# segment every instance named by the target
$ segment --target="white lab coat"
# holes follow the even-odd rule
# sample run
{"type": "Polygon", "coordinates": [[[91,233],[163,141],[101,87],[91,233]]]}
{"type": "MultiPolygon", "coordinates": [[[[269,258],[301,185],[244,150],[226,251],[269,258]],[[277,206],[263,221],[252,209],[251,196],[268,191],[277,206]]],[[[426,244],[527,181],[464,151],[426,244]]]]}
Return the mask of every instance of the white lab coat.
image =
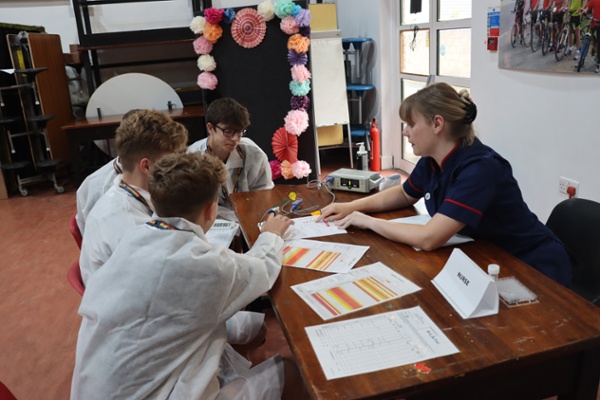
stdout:
{"type": "MultiPolygon", "coordinates": [[[[127,230],[133,226],[143,224],[151,220],[152,212],[146,206],[120,187],[121,177],[120,175],[113,179],[113,185],[97,202],[86,218],[86,232],[83,236],[80,258],[80,267],[83,282],[86,286],[90,276],[98,270],[110,257],[127,230]]],[[[141,188],[134,187],[144,198],[151,207],[150,194],[141,188]]]]}
{"type": "Polygon", "coordinates": [[[115,158],[87,177],[81,184],[77,190],[76,195],[77,212],[76,217],[77,224],[82,235],[84,234],[86,218],[95,204],[100,198],[113,184],[114,179],[119,175],[115,168],[115,163],[119,170],[123,170],[117,158],[115,158]]]}
{"type": "MultiPolygon", "coordinates": [[[[264,151],[249,138],[242,137],[238,145],[244,155],[244,159],[242,159],[237,150],[232,151],[227,159],[226,166],[228,173],[228,177],[226,182],[226,186],[228,193],[232,193],[235,188],[233,175],[237,175],[238,168],[243,168],[237,180],[237,191],[242,192],[267,189],[273,188],[272,173],[267,156],[264,151]]],[[[218,218],[234,221],[238,221],[230,205],[220,193],[219,202],[218,218]]],[[[188,147],[188,152],[199,152],[203,153],[206,151],[208,138],[205,138],[194,143],[188,147]]]]}
{"type": "Polygon", "coordinates": [[[90,278],[78,313],[83,317],[78,339],[75,369],[72,382],[71,399],[220,399],[242,398],[246,400],[279,399],[283,385],[283,370],[280,362],[272,359],[249,370],[249,362],[226,345],[225,321],[260,295],[271,288],[281,270],[283,239],[272,233],[262,233],[249,253],[241,254],[208,243],[200,226],[179,218],[161,219],[179,230],[162,230],[146,225],[136,226],[128,231],[107,263],[90,278]]]}

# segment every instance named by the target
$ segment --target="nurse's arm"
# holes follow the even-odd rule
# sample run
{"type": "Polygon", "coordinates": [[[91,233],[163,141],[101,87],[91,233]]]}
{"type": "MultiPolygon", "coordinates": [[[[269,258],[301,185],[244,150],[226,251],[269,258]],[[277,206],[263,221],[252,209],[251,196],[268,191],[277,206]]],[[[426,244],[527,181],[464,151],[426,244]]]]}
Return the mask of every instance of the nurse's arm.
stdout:
{"type": "Polygon", "coordinates": [[[463,228],[465,224],[437,212],[426,225],[421,225],[398,223],[388,221],[376,218],[370,218],[365,227],[389,239],[428,251],[434,250],[445,244],[449,239],[463,228]]]}

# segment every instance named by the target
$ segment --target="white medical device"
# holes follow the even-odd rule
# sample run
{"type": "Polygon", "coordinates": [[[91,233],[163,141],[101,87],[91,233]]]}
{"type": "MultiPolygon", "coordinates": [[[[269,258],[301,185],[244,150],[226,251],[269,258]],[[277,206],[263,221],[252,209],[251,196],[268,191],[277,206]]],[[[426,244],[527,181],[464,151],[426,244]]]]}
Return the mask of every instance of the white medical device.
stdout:
{"type": "Polygon", "coordinates": [[[364,193],[368,193],[379,185],[379,184],[383,179],[378,172],[342,168],[327,175],[332,178],[331,185],[332,189],[364,193]]]}

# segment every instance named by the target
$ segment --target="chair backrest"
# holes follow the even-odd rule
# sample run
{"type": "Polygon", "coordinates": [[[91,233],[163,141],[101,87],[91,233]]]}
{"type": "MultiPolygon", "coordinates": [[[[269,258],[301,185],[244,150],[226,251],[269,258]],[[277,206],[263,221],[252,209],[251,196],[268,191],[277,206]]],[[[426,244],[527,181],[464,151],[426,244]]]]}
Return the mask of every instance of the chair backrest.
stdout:
{"type": "Polygon", "coordinates": [[[8,388],[0,381],[0,400],[17,400],[16,398],[8,388]]]}
{"type": "Polygon", "coordinates": [[[76,242],[79,248],[81,249],[82,240],[82,236],[76,221],[76,213],[74,213],[71,218],[69,222],[69,227],[70,231],[76,242]]]}
{"type": "Polygon", "coordinates": [[[84,284],[82,280],[81,272],[80,268],[79,261],[76,261],[70,268],[67,275],[68,280],[72,287],[81,295],[83,295],[85,288],[84,284]]]}
{"type": "Polygon", "coordinates": [[[558,237],[565,245],[571,254],[575,262],[571,289],[597,305],[600,305],[600,203],[591,200],[576,198],[572,198],[563,201],[554,208],[546,224],[558,237]]]}

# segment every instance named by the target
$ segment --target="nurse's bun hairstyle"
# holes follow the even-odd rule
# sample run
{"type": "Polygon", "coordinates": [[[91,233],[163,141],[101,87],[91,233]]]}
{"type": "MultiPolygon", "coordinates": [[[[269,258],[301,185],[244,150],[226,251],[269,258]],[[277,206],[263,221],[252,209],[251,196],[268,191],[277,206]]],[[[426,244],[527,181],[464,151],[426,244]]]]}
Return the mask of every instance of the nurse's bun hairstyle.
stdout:
{"type": "Polygon", "coordinates": [[[399,111],[400,117],[404,122],[413,125],[416,113],[424,116],[426,120],[431,121],[437,115],[442,116],[449,127],[449,132],[452,137],[456,139],[462,139],[464,145],[472,145],[475,136],[472,123],[475,119],[477,114],[477,107],[473,102],[468,92],[464,89],[459,92],[446,83],[441,82],[429,85],[408,97],[401,103],[399,111]]]}
{"type": "Polygon", "coordinates": [[[191,153],[176,153],[168,155],[156,162],[150,171],[148,189],[157,215],[164,218],[171,217],[181,217],[192,221],[196,221],[202,210],[212,202],[217,202],[220,189],[227,179],[227,171],[225,165],[218,158],[211,155],[193,152],[191,153]]]}

